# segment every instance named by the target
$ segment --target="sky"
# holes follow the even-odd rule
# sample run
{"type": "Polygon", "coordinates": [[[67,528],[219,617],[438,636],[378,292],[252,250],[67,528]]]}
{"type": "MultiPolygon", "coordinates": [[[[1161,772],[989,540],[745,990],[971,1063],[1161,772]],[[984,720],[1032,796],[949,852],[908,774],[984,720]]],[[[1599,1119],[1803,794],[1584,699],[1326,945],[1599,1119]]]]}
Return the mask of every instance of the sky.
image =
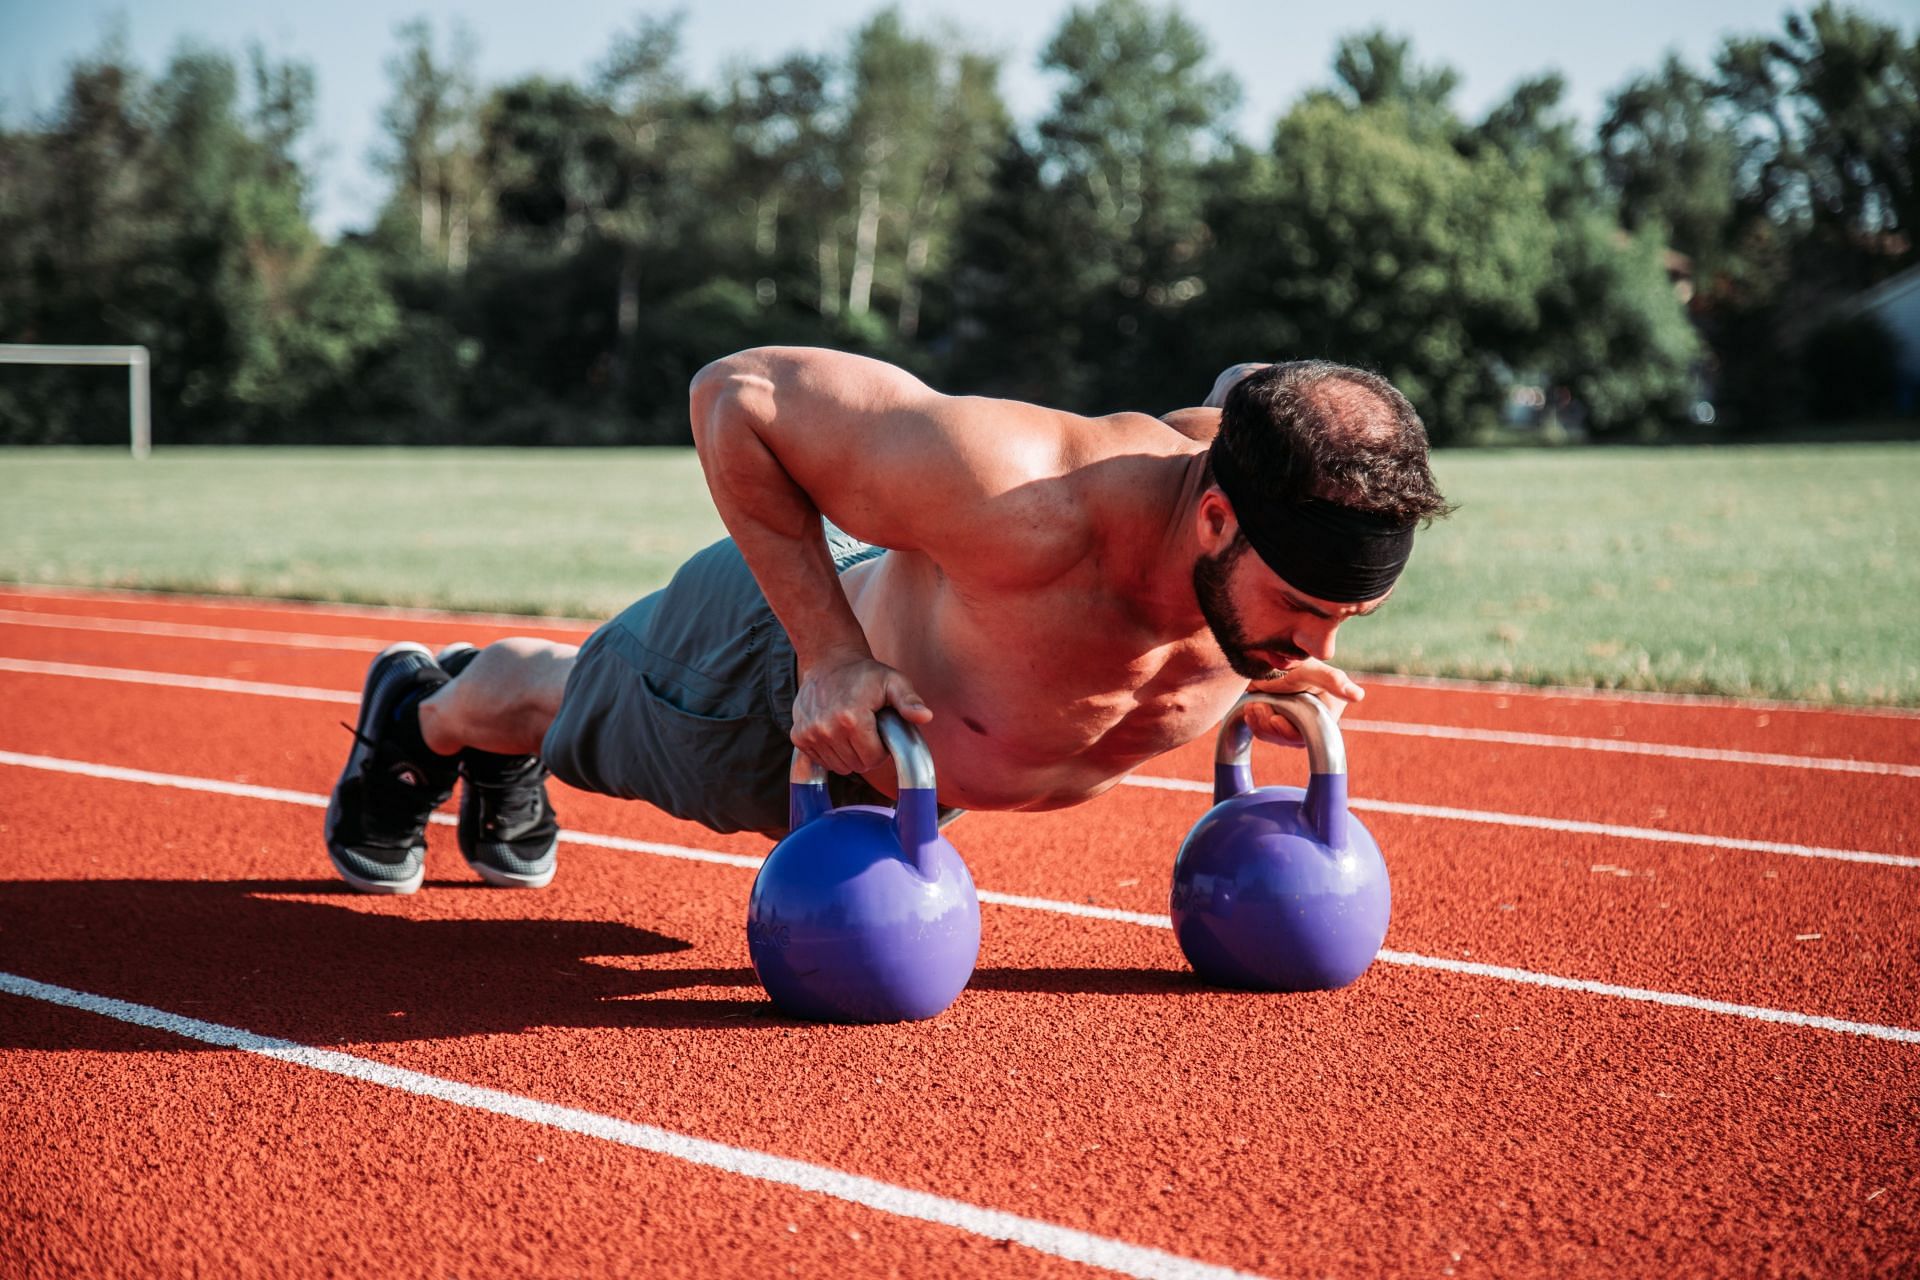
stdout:
{"type": "MultiPolygon", "coordinates": [[[[69,66],[119,28],[136,63],[156,74],[182,42],[198,41],[240,57],[256,41],[275,57],[312,63],[318,82],[315,126],[308,148],[317,177],[313,211],[317,226],[328,236],[369,223],[385,188],[368,158],[379,142],[378,113],[389,91],[383,64],[395,49],[394,27],[413,16],[429,18],[444,48],[455,21],[464,22],[478,41],[478,72],[484,85],[530,74],[579,77],[598,61],[614,33],[631,27],[637,15],[685,10],[685,65],[695,82],[713,83],[731,60],[764,63],[793,50],[837,53],[882,0],[254,0],[0,0],[0,118],[17,125],[55,107],[69,66]]],[[[1263,143],[1279,115],[1305,90],[1329,82],[1332,51],[1340,36],[1376,26],[1410,39],[1420,62],[1450,64],[1463,78],[1455,103],[1468,117],[1479,116],[1525,77],[1555,69],[1568,80],[1567,106],[1590,126],[1602,114],[1608,94],[1673,51],[1703,69],[1725,34],[1778,32],[1787,6],[1777,0],[1631,0],[1553,5],[1534,0],[1181,0],[1180,7],[1208,36],[1217,64],[1235,73],[1244,93],[1235,127],[1247,139],[1263,143]]],[[[1040,51],[1071,6],[1070,0],[899,0],[896,5],[916,31],[949,23],[974,43],[1003,54],[1003,93],[1019,121],[1030,122],[1045,114],[1055,85],[1036,65],[1040,51]]],[[[1920,25],[1920,0],[1855,0],[1855,7],[1913,33],[1920,25]]]]}

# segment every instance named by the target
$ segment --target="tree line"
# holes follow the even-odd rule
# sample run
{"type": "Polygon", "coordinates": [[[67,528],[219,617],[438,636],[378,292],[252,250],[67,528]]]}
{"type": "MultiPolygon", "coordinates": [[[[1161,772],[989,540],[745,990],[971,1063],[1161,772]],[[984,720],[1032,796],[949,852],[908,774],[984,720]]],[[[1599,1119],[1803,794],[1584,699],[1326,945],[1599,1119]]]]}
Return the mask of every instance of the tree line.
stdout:
{"type": "MultiPolygon", "coordinates": [[[[388,191],[376,224],[327,242],[313,229],[306,149],[316,80],[303,63],[188,46],[150,76],[113,41],[71,69],[56,107],[0,134],[0,341],[142,343],[151,349],[162,442],[671,443],[686,441],[685,385],[715,355],[763,342],[823,344],[892,359],[949,391],[1015,396],[1090,413],[1191,404],[1217,369],[1238,360],[1322,356],[1379,369],[1409,393],[1441,443],[1482,440],[1528,391],[1599,437],[1651,438],[1715,413],[1723,430],[1889,410],[1894,386],[1891,339],[1867,320],[1834,318],[1838,301],[1914,264],[1920,207],[1920,40],[1832,2],[1786,16],[1779,32],[1729,37],[1704,69],[1672,57],[1615,91],[1594,130],[1573,119],[1557,73],[1532,76],[1477,120],[1454,104],[1458,75],[1378,29],[1340,40],[1325,85],[1302,95],[1254,146],[1228,128],[1240,91],[1178,8],[1099,0],[1069,11],[1040,56],[1059,89],[1042,119],[1016,124],[999,93],[1000,61],[947,29],[917,29],[883,9],[835,53],[802,52],[695,84],[682,66],[678,20],[645,19],[616,36],[589,75],[480,84],[471,37],[412,22],[397,30],[378,163],[388,191]]],[[[120,383],[72,371],[0,370],[0,441],[109,439],[124,413],[120,383]]]]}

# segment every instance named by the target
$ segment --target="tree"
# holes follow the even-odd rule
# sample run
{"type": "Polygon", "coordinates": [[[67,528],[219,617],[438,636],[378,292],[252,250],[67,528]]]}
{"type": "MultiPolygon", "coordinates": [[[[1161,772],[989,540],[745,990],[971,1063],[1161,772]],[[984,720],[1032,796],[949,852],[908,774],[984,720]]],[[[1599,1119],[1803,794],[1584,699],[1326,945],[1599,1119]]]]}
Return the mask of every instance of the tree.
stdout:
{"type": "Polygon", "coordinates": [[[1539,190],[1496,155],[1463,156],[1394,103],[1351,109],[1324,95],[1304,102],[1280,121],[1271,152],[1257,159],[1241,184],[1218,199],[1213,217],[1218,247],[1208,263],[1204,320],[1212,363],[1321,356],[1373,367],[1395,382],[1419,408],[1437,442],[1460,441],[1489,424],[1502,395],[1501,356],[1518,352],[1539,326],[1538,299],[1550,269],[1553,233],[1539,190]]]}
{"type": "MultiPolygon", "coordinates": [[[[960,266],[975,315],[967,321],[972,343],[988,340],[983,316],[1024,310],[1072,317],[1057,338],[1060,354],[1003,352],[1008,358],[1056,368],[1060,386],[1044,398],[1085,410],[1137,408],[1192,375],[1181,353],[1181,318],[1202,287],[1194,270],[1208,234],[1203,217],[1208,162],[1227,150],[1226,117],[1239,96],[1232,77],[1207,67],[1208,51],[1202,33],[1174,9],[1156,10],[1136,0],[1103,0],[1095,6],[1071,10],[1042,53],[1042,64],[1063,78],[1054,105],[1039,125],[1036,144],[1004,151],[989,208],[1000,225],[968,239],[971,252],[960,266]],[[1011,251],[1006,232],[1017,227],[1059,255],[1045,271],[1022,276],[981,254],[1011,251]]],[[[991,365],[993,359],[962,349],[955,358],[962,369],[991,365]]]]}
{"type": "Polygon", "coordinates": [[[639,329],[642,263],[649,253],[674,244],[698,217],[702,172],[696,135],[705,121],[706,105],[685,88],[678,65],[683,13],[664,19],[641,18],[632,31],[619,35],[597,74],[597,93],[604,115],[608,187],[595,212],[596,230],[618,250],[614,340],[612,351],[612,388],[617,403],[626,404],[631,392],[633,345],[639,329]]]}
{"type": "Polygon", "coordinates": [[[897,331],[901,339],[911,341],[921,334],[927,279],[944,277],[965,209],[986,193],[996,152],[1010,134],[1011,123],[998,89],[999,62],[989,56],[961,48],[943,71],[931,147],[905,225],[897,331]]]}
{"type": "MultiPolygon", "coordinates": [[[[132,263],[149,260],[160,231],[148,207],[153,131],[144,108],[149,88],[118,39],[109,39],[94,55],[72,66],[60,101],[42,125],[7,134],[0,143],[0,340],[35,342],[148,342],[157,346],[162,330],[123,305],[132,263]]],[[[77,441],[90,439],[88,423],[114,420],[125,388],[58,372],[21,369],[0,380],[0,439],[23,441],[77,441]]]]}
{"type": "Polygon", "coordinates": [[[380,114],[388,142],[375,153],[375,161],[395,181],[386,218],[406,228],[421,257],[456,272],[465,268],[485,205],[478,166],[477,103],[473,66],[477,51],[471,32],[459,24],[453,29],[450,52],[443,57],[436,49],[431,26],[423,19],[414,19],[396,28],[402,48],[385,62],[393,93],[380,114]]]}
{"type": "Polygon", "coordinates": [[[1377,28],[1340,40],[1332,63],[1338,87],[1334,95],[1356,107],[1392,106],[1403,112],[1407,127],[1414,133],[1451,139],[1460,127],[1450,104],[1452,95],[1459,83],[1459,74],[1447,67],[1422,67],[1415,62],[1409,41],[1377,28]]]}
{"type": "MultiPolygon", "coordinates": [[[[1813,221],[1860,247],[1868,279],[1890,272],[1894,266],[1920,258],[1913,232],[1920,228],[1920,37],[1904,42],[1898,30],[1825,1],[1806,14],[1788,14],[1783,39],[1767,42],[1764,66],[1778,69],[1790,90],[1789,104],[1795,118],[1779,142],[1779,160],[1798,168],[1813,221]],[[1887,236],[1901,236],[1907,241],[1900,253],[1875,255],[1874,243],[1887,236]],[[1878,255],[1885,265],[1870,262],[1878,255]]],[[[1759,89],[1746,81],[1758,56],[1743,45],[1722,63],[1730,94],[1744,95],[1759,89]]]]}
{"type": "Polygon", "coordinates": [[[1655,228],[1628,238],[1607,209],[1596,204],[1554,219],[1550,269],[1539,294],[1539,321],[1533,342],[1521,344],[1512,357],[1522,366],[1542,371],[1553,384],[1565,387],[1585,412],[1588,427],[1597,435],[1650,437],[1682,421],[1695,392],[1700,343],[1668,275],[1665,239],[1655,228]]]}
{"type": "Polygon", "coordinates": [[[1555,72],[1523,80],[1504,101],[1492,108],[1481,123],[1466,131],[1459,144],[1468,155],[1487,148],[1505,157],[1510,164],[1532,176],[1543,187],[1549,212],[1557,217],[1597,205],[1603,198],[1603,187],[1594,156],[1579,138],[1577,122],[1561,107],[1566,82],[1555,72]]]}
{"type": "Polygon", "coordinates": [[[1656,73],[1634,79],[1611,97],[1597,135],[1607,184],[1617,198],[1621,221],[1630,231],[1653,230],[1665,235],[1673,248],[1691,257],[1702,275],[1725,269],[1735,211],[1739,145],[1713,84],[1670,54],[1656,73]]]}
{"type": "Polygon", "coordinates": [[[930,42],[907,36],[897,10],[885,9],[857,34],[851,62],[853,84],[845,137],[846,155],[844,164],[854,195],[852,249],[846,287],[846,312],[857,317],[868,313],[875,274],[883,215],[897,214],[917,198],[917,189],[925,184],[932,157],[939,55],[930,42]]]}
{"type": "MultiPolygon", "coordinates": [[[[385,339],[395,318],[378,274],[351,250],[322,246],[305,218],[307,183],[297,152],[311,113],[313,74],[298,63],[275,63],[256,49],[251,58],[252,101],[245,101],[233,61],[217,52],[191,46],[176,54],[159,80],[148,82],[111,47],[73,70],[62,104],[37,138],[6,148],[32,186],[0,193],[3,216],[37,229],[5,252],[20,254],[25,272],[17,283],[0,282],[0,324],[8,334],[46,341],[140,343],[153,350],[156,417],[168,439],[270,439],[294,429],[313,397],[350,377],[360,355],[385,339]]],[[[85,413],[93,404],[67,395],[26,411],[53,412],[39,439],[74,431],[61,416],[85,413]]],[[[25,406],[9,382],[0,417],[25,406]]]]}
{"type": "Polygon", "coordinates": [[[1096,287],[1090,249],[1077,226],[1062,217],[1056,190],[1042,178],[1042,157],[1017,137],[1009,137],[997,159],[986,194],[970,207],[959,236],[953,278],[957,317],[948,374],[958,389],[1073,408],[1092,402],[1095,368],[1082,355],[1089,347],[1081,303],[1096,287]]]}
{"type": "Polygon", "coordinates": [[[892,313],[892,337],[909,342],[920,335],[928,273],[946,258],[963,206],[986,189],[993,154],[1010,125],[997,88],[998,61],[970,49],[955,34],[925,35],[909,31],[895,8],[881,11],[857,33],[847,64],[843,122],[835,147],[840,213],[821,226],[820,274],[822,296],[843,295],[825,309],[838,311],[841,301],[850,322],[858,324],[883,301],[892,313]]]}
{"type": "Polygon", "coordinates": [[[724,211],[731,193],[735,209],[745,207],[747,223],[718,238],[721,266],[752,282],[755,298],[763,306],[809,297],[816,312],[832,315],[839,307],[838,277],[828,288],[821,266],[824,247],[831,241],[838,212],[839,169],[833,154],[836,104],[832,95],[833,64],[825,57],[795,53],[768,67],[735,73],[718,108],[727,140],[725,170],[717,177],[718,207],[724,211]]]}
{"type": "Polygon", "coordinates": [[[1576,124],[1560,107],[1565,84],[1558,75],[1526,79],[1461,139],[1467,154],[1488,151],[1503,158],[1521,183],[1541,189],[1551,224],[1550,266],[1538,293],[1539,320],[1531,335],[1500,355],[1513,367],[1535,372],[1573,396],[1591,429],[1600,434],[1653,433],[1680,419],[1694,389],[1698,344],[1669,271],[1670,254],[1665,227],[1653,221],[1638,238],[1623,233],[1594,155],[1580,141],[1576,124]]]}

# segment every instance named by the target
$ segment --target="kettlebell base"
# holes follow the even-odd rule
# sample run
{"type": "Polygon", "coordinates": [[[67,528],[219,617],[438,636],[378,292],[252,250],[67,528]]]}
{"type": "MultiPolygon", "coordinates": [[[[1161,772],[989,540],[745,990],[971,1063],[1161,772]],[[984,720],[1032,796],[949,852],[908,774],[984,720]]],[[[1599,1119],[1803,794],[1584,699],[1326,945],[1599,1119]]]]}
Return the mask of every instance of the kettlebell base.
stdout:
{"type": "Polygon", "coordinates": [[[957,991],[954,996],[936,1008],[919,1007],[869,1011],[827,1006],[804,1001],[790,1001],[770,996],[775,1010],[781,1016],[800,1021],[852,1026],[867,1025],[886,1025],[929,1020],[944,1012],[958,996],[957,991]]]}
{"type": "Polygon", "coordinates": [[[1249,974],[1218,974],[1203,971],[1188,960],[1196,981],[1204,986],[1220,990],[1258,992],[1277,994],[1302,994],[1343,989],[1364,977],[1365,969],[1350,976],[1337,975],[1306,977],[1280,978],[1249,974]]]}
{"type": "MultiPolygon", "coordinates": [[[[963,860],[939,836],[915,852],[928,858],[927,872],[903,853],[891,809],[849,805],[815,817],[778,844],[763,865],[749,900],[747,926],[749,953],[757,977],[780,1013],[803,1020],[855,1024],[919,1021],[936,1016],[950,1006],[965,987],[977,962],[980,936],[978,898],[963,860]]],[[[930,808],[925,825],[934,832],[930,808]]]]}

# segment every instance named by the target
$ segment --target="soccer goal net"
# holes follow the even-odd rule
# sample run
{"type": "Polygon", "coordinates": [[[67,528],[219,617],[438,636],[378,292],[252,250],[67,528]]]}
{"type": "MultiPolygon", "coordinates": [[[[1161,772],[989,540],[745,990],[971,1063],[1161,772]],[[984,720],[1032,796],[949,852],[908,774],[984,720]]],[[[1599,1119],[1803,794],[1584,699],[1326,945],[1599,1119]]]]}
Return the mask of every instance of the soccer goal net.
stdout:
{"type": "Polygon", "coordinates": [[[146,458],[151,450],[151,411],[148,349],[143,346],[14,344],[0,344],[0,364],[81,365],[127,365],[129,377],[129,423],[131,452],[135,458],[146,458]]]}

